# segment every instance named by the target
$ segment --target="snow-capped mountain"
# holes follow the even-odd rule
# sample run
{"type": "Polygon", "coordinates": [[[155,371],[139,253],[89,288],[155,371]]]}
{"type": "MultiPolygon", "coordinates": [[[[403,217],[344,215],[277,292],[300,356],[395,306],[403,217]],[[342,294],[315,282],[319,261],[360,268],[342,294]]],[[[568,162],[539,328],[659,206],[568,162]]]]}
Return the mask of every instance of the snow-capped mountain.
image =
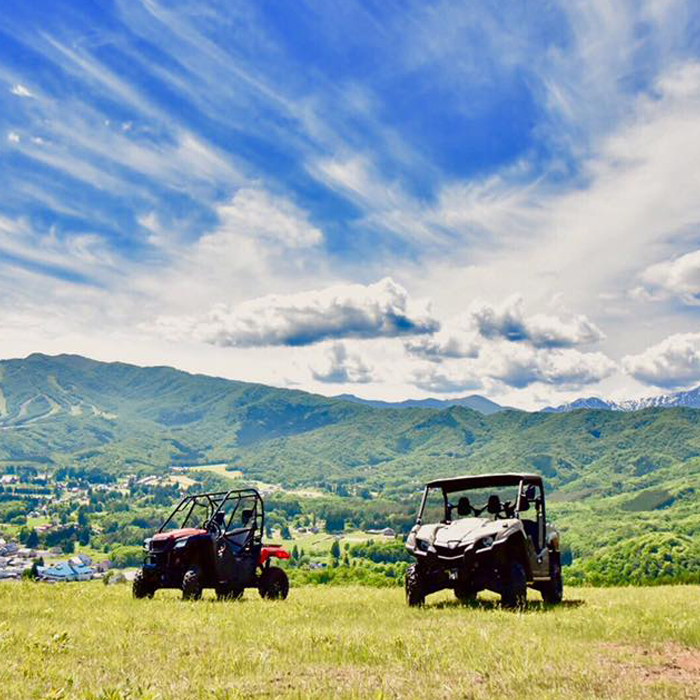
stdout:
{"type": "Polygon", "coordinates": [[[621,410],[615,402],[606,401],[596,397],[589,397],[580,399],[554,407],[545,407],[541,412],[558,413],[567,412],[579,409],[610,410],[621,410]]]}
{"type": "Polygon", "coordinates": [[[652,407],[679,407],[700,408],[700,386],[691,390],[678,392],[665,395],[635,399],[625,400],[620,402],[610,401],[595,397],[583,398],[554,407],[545,407],[541,412],[560,413],[567,412],[579,409],[611,410],[618,411],[634,411],[652,407]]]}

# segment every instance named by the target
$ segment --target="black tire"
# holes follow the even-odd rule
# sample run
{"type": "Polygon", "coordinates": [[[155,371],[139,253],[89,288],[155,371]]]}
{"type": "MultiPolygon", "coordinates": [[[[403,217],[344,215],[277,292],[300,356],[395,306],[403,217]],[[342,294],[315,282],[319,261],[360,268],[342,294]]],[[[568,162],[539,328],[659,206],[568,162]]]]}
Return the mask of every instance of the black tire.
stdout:
{"type": "Polygon", "coordinates": [[[540,590],[543,600],[546,604],[555,605],[561,603],[563,596],[563,584],[561,568],[558,558],[553,556],[550,562],[550,581],[542,584],[540,590]]]}
{"type": "Polygon", "coordinates": [[[454,588],[455,595],[460,602],[465,604],[473,602],[476,600],[478,591],[468,582],[464,582],[456,581],[454,588]]]}
{"type": "Polygon", "coordinates": [[[419,607],[424,605],[425,601],[425,595],[423,583],[421,575],[417,565],[413,563],[407,570],[405,576],[405,591],[407,604],[411,607],[419,607]]]}
{"type": "Polygon", "coordinates": [[[259,581],[259,593],[263,599],[272,600],[283,600],[287,598],[289,590],[289,581],[285,571],[278,567],[270,566],[263,571],[259,581]]]}
{"type": "Polygon", "coordinates": [[[515,561],[510,564],[509,569],[502,584],[501,603],[503,607],[513,609],[522,609],[526,607],[527,603],[527,582],[525,569],[520,562],[515,561]]]}
{"type": "Polygon", "coordinates": [[[199,600],[202,596],[202,588],[201,577],[199,571],[195,569],[190,569],[184,575],[182,583],[182,596],[183,600],[199,600]]]}
{"type": "Polygon", "coordinates": [[[137,599],[148,598],[152,598],[155,591],[154,587],[147,581],[142,570],[136,572],[132,585],[132,591],[133,597],[137,599]]]}
{"type": "Polygon", "coordinates": [[[220,586],[216,588],[216,594],[218,600],[229,601],[239,600],[243,595],[243,589],[241,589],[229,586],[228,587],[220,586]]]}

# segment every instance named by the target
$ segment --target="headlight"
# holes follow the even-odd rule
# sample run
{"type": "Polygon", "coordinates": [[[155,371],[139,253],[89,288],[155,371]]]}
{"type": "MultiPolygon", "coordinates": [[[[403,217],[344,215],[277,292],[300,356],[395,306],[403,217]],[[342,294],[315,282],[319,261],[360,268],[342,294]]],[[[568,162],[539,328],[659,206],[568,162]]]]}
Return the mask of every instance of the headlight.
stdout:
{"type": "Polygon", "coordinates": [[[175,543],[174,548],[175,549],[183,548],[187,545],[188,541],[187,539],[180,539],[175,543]]]}
{"type": "Polygon", "coordinates": [[[418,548],[422,551],[427,551],[429,548],[430,544],[427,540],[421,539],[417,539],[417,544],[418,548]]]}
{"type": "Polygon", "coordinates": [[[492,536],[488,536],[484,538],[478,543],[478,548],[488,548],[492,546],[494,541],[494,539],[492,536]]]}

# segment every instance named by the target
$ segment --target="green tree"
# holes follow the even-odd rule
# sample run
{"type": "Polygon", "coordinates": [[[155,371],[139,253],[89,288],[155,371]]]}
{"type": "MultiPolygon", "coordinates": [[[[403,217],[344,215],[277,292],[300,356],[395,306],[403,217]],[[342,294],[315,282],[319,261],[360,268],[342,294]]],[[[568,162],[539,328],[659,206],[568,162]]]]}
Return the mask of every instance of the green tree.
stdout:
{"type": "Polygon", "coordinates": [[[90,527],[85,527],[80,530],[78,535],[78,539],[79,543],[83,546],[87,546],[89,544],[91,536],[90,527]]]}
{"type": "Polygon", "coordinates": [[[31,548],[36,548],[39,544],[39,538],[37,533],[35,529],[31,529],[25,541],[26,547],[31,548]]]}
{"type": "Polygon", "coordinates": [[[38,571],[38,567],[44,567],[44,562],[43,557],[34,560],[30,572],[30,577],[33,579],[37,579],[39,575],[38,571]]]}
{"type": "Polygon", "coordinates": [[[31,532],[31,529],[27,527],[24,527],[19,530],[18,539],[21,544],[26,544],[31,532]]]}

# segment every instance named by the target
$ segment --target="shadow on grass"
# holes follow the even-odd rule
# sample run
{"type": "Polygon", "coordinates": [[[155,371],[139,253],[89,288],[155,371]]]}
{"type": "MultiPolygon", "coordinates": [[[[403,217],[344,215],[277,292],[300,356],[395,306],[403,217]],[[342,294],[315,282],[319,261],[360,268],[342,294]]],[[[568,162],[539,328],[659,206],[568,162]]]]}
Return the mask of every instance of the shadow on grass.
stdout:
{"type": "Polygon", "coordinates": [[[585,601],[578,599],[565,599],[558,604],[547,604],[540,600],[529,600],[525,609],[513,608],[503,608],[500,601],[491,599],[485,600],[475,599],[477,600],[466,602],[461,602],[457,600],[440,601],[432,605],[428,604],[426,607],[437,609],[460,609],[462,608],[484,610],[495,610],[499,609],[514,612],[545,612],[554,610],[569,609],[576,609],[586,604],[585,601]]]}

